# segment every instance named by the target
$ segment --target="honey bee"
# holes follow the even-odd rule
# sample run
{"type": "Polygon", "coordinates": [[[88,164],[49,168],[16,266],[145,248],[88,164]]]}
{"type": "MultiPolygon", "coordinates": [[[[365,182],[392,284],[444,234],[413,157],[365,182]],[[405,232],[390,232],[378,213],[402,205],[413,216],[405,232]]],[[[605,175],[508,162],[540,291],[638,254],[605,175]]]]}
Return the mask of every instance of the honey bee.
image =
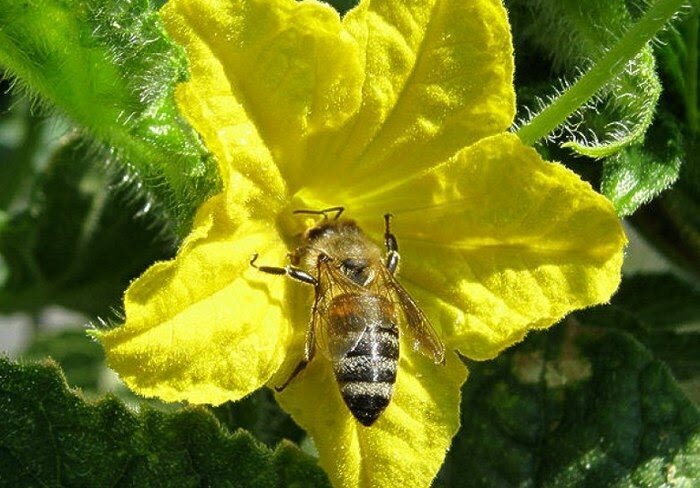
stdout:
{"type": "Polygon", "coordinates": [[[289,255],[291,264],[285,267],[256,266],[257,253],[249,263],[262,272],[287,276],[301,282],[314,286],[315,295],[302,359],[285,383],[276,389],[280,392],[301,372],[314,357],[317,348],[331,361],[342,398],[353,416],[363,425],[372,426],[390,402],[397,373],[399,354],[399,330],[408,337],[414,348],[438,364],[444,364],[445,350],[442,342],[414,300],[395,278],[399,257],[397,240],[390,230],[391,214],[384,215],[386,256],[382,256],[381,249],[365,235],[355,221],[341,217],[344,207],[334,207],[322,210],[298,210],[294,213],[323,215],[323,220],[304,233],[301,245],[289,255]],[[334,212],[334,219],[327,216],[334,212]]]}

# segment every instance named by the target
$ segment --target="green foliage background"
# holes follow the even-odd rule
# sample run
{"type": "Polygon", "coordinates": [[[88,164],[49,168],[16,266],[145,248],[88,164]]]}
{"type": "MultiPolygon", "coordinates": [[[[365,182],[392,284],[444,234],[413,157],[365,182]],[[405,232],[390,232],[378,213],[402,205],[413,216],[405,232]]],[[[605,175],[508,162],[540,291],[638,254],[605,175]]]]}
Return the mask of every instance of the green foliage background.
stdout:
{"type": "MultiPolygon", "coordinates": [[[[127,391],[105,366],[102,351],[84,332],[85,324],[119,324],[121,292],[151,263],[172,256],[198,205],[219,188],[212,158],[178,112],[172,96],[174,85],[187,77],[186,58],[165,34],[156,15],[160,2],[104,0],[0,0],[0,271],[0,338],[10,340],[10,317],[27,323],[25,345],[0,360],[0,486],[328,486],[326,475],[316,466],[314,445],[263,389],[235,404],[208,409],[146,401],[127,391]],[[56,306],[76,312],[69,327],[49,328],[56,306]]],[[[628,264],[621,288],[610,304],[571,315],[551,331],[534,334],[493,361],[468,364],[471,374],[462,392],[462,426],[434,486],[675,486],[700,486],[700,189],[698,79],[699,16],[697,3],[668,0],[506,0],[515,39],[520,129],[537,127],[535,113],[546,111],[590,68],[598,66],[627,41],[626,33],[644,24],[652,8],[676,12],[671,26],[645,34],[655,39],[597,81],[595,95],[562,115],[566,122],[537,142],[539,152],[574,169],[610,199],[633,233],[641,235],[664,266],[654,274],[639,274],[628,264]]],[[[356,2],[336,0],[332,3],[342,14],[356,2]]]]}

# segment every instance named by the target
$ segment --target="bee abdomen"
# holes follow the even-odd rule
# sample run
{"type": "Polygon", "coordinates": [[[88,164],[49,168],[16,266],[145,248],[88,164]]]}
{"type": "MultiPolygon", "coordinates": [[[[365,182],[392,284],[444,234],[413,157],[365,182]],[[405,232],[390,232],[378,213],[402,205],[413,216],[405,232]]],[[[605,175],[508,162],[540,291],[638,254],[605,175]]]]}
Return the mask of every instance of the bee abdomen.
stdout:
{"type": "Polygon", "coordinates": [[[347,356],[336,363],[335,370],[336,379],[340,384],[356,382],[383,382],[394,383],[396,378],[397,364],[396,359],[382,358],[372,358],[368,356],[347,356]]]}
{"type": "Polygon", "coordinates": [[[396,377],[399,352],[398,332],[396,327],[389,328],[376,326],[367,328],[357,345],[342,358],[335,363],[335,375],[340,387],[342,397],[354,417],[364,425],[369,426],[373,424],[388,405],[391,399],[394,384],[396,377]]]}
{"type": "Polygon", "coordinates": [[[369,426],[374,423],[388,405],[392,396],[393,383],[385,382],[354,382],[352,383],[347,383],[341,386],[341,394],[347,406],[355,418],[365,426],[369,426]]]}

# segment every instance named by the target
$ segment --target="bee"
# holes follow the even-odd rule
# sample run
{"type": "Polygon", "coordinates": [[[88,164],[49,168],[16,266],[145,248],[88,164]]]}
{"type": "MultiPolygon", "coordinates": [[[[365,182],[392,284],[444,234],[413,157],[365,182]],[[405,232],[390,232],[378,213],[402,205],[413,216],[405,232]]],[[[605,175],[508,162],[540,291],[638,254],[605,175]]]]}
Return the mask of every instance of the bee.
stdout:
{"type": "Polygon", "coordinates": [[[293,213],[323,215],[323,220],[305,232],[300,246],[289,254],[291,264],[284,267],[258,266],[256,253],[249,263],[261,272],[283,275],[314,287],[315,293],[310,322],[307,332],[303,357],[285,383],[276,389],[281,392],[313,360],[317,348],[331,361],[340,393],[350,412],[363,425],[371,427],[390,403],[398,368],[400,331],[408,337],[414,348],[438,364],[444,364],[445,350],[444,345],[415,301],[396,279],[395,275],[399,262],[398,243],[390,228],[391,215],[386,213],[384,238],[387,253],[383,256],[380,247],[366,236],[355,221],[341,217],[344,207],[333,207],[322,210],[298,210],[293,213]],[[328,214],[335,212],[334,218],[329,219],[328,214]]]}

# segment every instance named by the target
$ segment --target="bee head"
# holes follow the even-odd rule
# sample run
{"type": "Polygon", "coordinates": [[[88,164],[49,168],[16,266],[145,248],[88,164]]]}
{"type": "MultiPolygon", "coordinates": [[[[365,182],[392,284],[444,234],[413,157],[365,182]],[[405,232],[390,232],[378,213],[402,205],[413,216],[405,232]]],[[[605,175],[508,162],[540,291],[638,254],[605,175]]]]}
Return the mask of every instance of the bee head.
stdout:
{"type": "Polygon", "coordinates": [[[324,220],[306,232],[304,238],[310,243],[330,238],[334,236],[347,235],[357,233],[361,233],[361,231],[357,225],[353,220],[345,219],[339,220],[324,220]]]}
{"type": "Polygon", "coordinates": [[[294,265],[304,264],[307,269],[313,269],[321,262],[329,262],[336,266],[346,276],[353,281],[361,285],[368,283],[373,278],[372,264],[381,260],[381,252],[378,246],[366,237],[355,221],[347,219],[325,220],[310,229],[305,233],[302,245],[290,255],[291,261],[294,265]]]}

